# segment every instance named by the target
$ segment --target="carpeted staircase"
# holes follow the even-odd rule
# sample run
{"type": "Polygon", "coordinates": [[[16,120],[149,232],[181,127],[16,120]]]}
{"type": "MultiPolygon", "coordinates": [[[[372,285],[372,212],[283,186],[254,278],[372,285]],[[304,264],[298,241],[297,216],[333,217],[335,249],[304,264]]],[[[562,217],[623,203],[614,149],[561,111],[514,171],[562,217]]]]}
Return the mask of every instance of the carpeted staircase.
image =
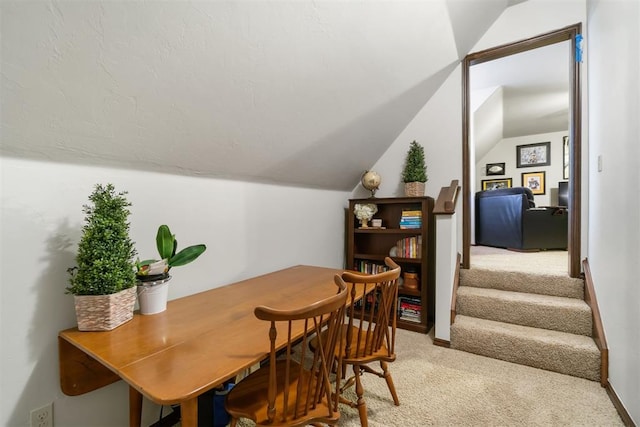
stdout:
{"type": "Polygon", "coordinates": [[[600,380],[600,353],[592,337],[592,315],[590,307],[584,302],[584,282],[580,279],[558,276],[476,269],[461,270],[460,283],[457,294],[455,323],[451,326],[450,344],[452,348],[499,359],[596,381],[600,380]]]}

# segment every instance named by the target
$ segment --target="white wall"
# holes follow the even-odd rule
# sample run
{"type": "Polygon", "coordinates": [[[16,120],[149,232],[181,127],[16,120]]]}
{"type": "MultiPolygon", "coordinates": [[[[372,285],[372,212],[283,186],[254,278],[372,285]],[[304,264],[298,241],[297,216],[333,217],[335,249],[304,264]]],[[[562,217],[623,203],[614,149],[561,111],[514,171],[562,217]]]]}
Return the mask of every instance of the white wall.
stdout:
{"type": "MultiPolygon", "coordinates": [[[[487,90],[481,91],[473,91],[470,95],[470,119],[469,134],[472,159],[484,156],[493,146],[496,142],[503,138],[504,118],[505,113],[504,102],[504,87],[498,87],[496,88],[490,88],[490,94],[487,90]]],[[[474,67],[470,68],[470,81],[473,77],[474,71],[474,67]]]]}
{"type": "Polygon", "coordinates": [[[522,186],[522,173],[545,172],[545,194],[534,196],[536,206],[557,206],[557,196],[558,182],[563,180],[563,136],[568,136],[568,131],[564,132],[557,132],[502,139],[482,158],[476,162],[476,189],[482,190],[481,180],[489,179],[501,179],[512,178],[512,187],[522,186]],[[547,166],[541,166],[521,168],[517,168],[516,147],[520,145],[532,144],[542,142],[550,142],[550,158],[551,164],[547,166]],[[486,167],[487,163],[505,163],[505,174],[486,176],[486,167]]]}
{"type": "Polygon", "coordinates": [[[457,219],[457,213],[451,215],[437,215],[435,221],[436,232],[438,237],[437,244],[436,262],[435,266],[436,270],[435,315],[435,325],[434,338],[445,341],[450,341],[451,298],[453,291],[453,284],[456,272],[457,256],[457,233],[456,229],[457,219]]]}
{"type": "MultiPolygon", "coordinates": [[[[436,198],[441,188],[449,185],[452,179],[462,179],[461,165],[462,147],[460,142],[461,130],[460,98],[455,96],[456,92],[460,95],[461,67],[458,65],[443,83],[433,96],[395,140],[378,162],[371,168],[381,175],[382,183],[376,197],[397,197],[404,196],[404,185],[401,179],[401,175],[409,145],[414,139],[424,146],[428,180],[426,184],[426,195],[436,198]]],[[[354,190],[354,197],[367,197],[368,193],[360,186],[354,190]]]]}
{"type": "MultiPolygon", "coordinates": [[[[0,313],[1,373],[0,426],[28,426],[29,411],[49,402],[54,402],[55,426],[119,426],[127,424],[128,391],[122,382],[79,397],[65,397],[60,390],[58,377],[57,332],[76,325],[72,296],[63,294],[68,279],[66,269],[72,266],[83,223],[82,208],[96,183],[113,183],[118,190],[126,190],[132,203],[130,220],[132,237],[142,258],[156,256],[155,235],[159,224],[168,224],[182,246],[205,242],[208,250],[194,263],[174,269],[169,293],[172,299],[296,264],[308,264],[342,268],[344,255],[344,209],[349,193],[255,184],[114,169],[20,160],[4,157],[0,161],[2,187],[0,233],[1,309],[0,313]]],[[[142,423],[147,425],[157,420],[159,409],[145,401],[145,417],[142,423]]]]}
{"type": "Polygon", "coordinates": [[[636,424],[640,424],[640,290],[637,267],[640,259],[640,177],[638,173],[640,127],[639,123],[640,111],[640,67],[637,42],[640,38],[640,3],[634,0],[588,1],[589,28],[585,41],[589,57],[589,147],[589,260],[609,347],[609,367],[610,383],[636,424]],[[598,157],[602,158],[602,171],[598,171],[598,157]]]}

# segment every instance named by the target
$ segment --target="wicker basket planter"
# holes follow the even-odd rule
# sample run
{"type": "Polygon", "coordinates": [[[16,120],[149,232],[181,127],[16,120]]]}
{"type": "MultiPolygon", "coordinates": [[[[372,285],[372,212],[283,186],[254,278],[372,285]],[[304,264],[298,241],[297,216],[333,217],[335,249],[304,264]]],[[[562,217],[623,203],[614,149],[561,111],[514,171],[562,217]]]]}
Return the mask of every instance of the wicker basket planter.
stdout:
{"type": "Polygon", "coordinates": [[[136,300],[136,288],[132,287],[116,293],[108,295],[78,295],[74,296],[74,300],[78,327],[79,331],[107,331],[112,330],[133,318],[134,307],[136,300]]]}
{"type": "Polygon", "coordinates": [[[410,197],[423,197],[425,193],[425,182],[406,182],[404,188],[405,192],[405,196],[410,197]]]}

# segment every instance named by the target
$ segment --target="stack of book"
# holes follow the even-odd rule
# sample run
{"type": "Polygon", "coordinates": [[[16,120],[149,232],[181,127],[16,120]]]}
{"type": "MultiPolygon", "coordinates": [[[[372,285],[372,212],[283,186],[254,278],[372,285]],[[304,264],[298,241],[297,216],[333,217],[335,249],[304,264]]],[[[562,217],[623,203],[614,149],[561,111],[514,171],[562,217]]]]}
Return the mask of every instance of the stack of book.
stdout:
{"type": "Polygon", "coordinates": [[[414,229],[421,228],[422,216],[422,210],[403,210],[400,221],[400,229],[414,229]]]}
{"type": "Polygon", "coordinates": [[[401,296],[398,298],[399,302],[399,319],[405,321],[417,323],[421,323],[421,301],[419,298],[407,296],[401,296]]]}
{"type": "Polygon", "coordinates": [[[396,244],[396,256],[404,258],[420,258],[421,256],[422,236],[414,236],[413,237],[409,237],[399,240],[396,244]]]}
{"type": "Polygon", "coordinates": [[[375,274],[386,271],[389,269],[384,265],[371,262],[362,260],[355,260],[354,270],[364,273],[369,274],[375,274]]]}

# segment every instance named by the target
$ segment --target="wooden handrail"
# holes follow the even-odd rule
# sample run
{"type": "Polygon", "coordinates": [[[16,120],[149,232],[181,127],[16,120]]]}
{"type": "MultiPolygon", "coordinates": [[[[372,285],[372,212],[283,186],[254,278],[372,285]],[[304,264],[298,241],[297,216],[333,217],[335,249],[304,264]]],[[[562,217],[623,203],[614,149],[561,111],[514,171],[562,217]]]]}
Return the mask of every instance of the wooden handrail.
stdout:
{"type": "Polygon", "coordinates": [[[439,195],[435,203],[433,211],[433,215],[444,214],[451,214],[455,213],[455,208],[460,188],[458,180],[452,180],[450,186],[441,188],[439,195]]]}
{"type": "Polygon", "coordinates": [[[587,257],[582,261],[585,285],[585,301],[590,307],[592,312],[593,326],[593,330],[592,332],[593,338],[601,354],[600,382],[602,387],[607,387],[608,383],[608,349],[601,318],[598,306],[592,277],[587,257]]]}

